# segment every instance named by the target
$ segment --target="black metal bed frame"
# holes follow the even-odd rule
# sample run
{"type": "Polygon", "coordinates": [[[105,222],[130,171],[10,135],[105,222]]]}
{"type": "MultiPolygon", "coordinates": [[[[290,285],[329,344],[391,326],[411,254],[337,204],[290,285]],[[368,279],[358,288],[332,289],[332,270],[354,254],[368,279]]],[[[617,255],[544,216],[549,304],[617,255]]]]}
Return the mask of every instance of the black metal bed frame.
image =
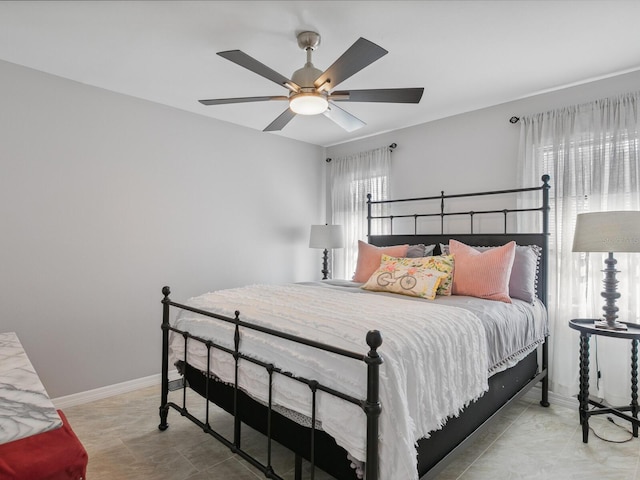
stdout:
{"type": "MultiPolygon", "coordinates": [[[[315,467],[323,465],[322,458],[316,455],[316,443],[326,442],[327,433],[316,430],[316,393],[321,391],[360,406],[366,417],[367,434],[366,447],[365,480],[390,480],[378,478],[378,420],[381,413],[379,367],[383,361],[377,350],[382,344],[382,336],[378,330],[369,331],[365,339],[370,350],[364,355],[243,321],[237,310],[234,317],[228,317],[174,302],[169,298],[170,288],[164,287],[162,330],[162,382],[159,430],[166,430],[169,409],[174,409],[264,473],[265,477],[282,480],[271,464],[271,443],[285,437],[279,431],[293,431],[292,422],[273,410],[272,399],[273,374],[283,375],[308,386],[311,392],[311,428],[297,427],[295,435],[299,435],[301,429],[307,431],[308,437],[301,445],[286,445],[295,452],[295,479],[302,479],[302,457],[308,458],[311,465],[311,479],[315,479],[315,467]],[[358,399],[321,384],[315,380],[297,376],[276,365],[258,360],[241,351],[242,329],[248,329],[366,363],[367,370],[367,390],[365,399],[358,399]],[[235,363],[235,380],[231,386],[211,386],[209,374],[198,392],[205,398],[206,406],[204,421],[191,414],[186,405],[187,381],[183,382],[182,406],[169,401],[169,335],[171,331],[184,338],[184,356],[181,367],[188,367],[188,341],[201,342],[207,349],[207,371],[210,372],[210,349],[217,349],[233,356],[235,363]],[[198,337],[170,325],[170,307],[182,309],[234,325],[234,347],[231,349],[210,340],[198,337]],[[239,365],[241,361],[251,362],[265,369],[269,379],[268,405],[264,406],[250,399],[238,386],[239,365]],[[246,422],[266,434],[267,442],[267,460],[265,465],[241,447],[241,424],[246,422]],[[210,426],[209,401],[219,404],[234,417],[233,439],[229,439],[210,426]],[[267,419],[256,420],[245,409],[248,401],[251,409],[263,409],[267,419]]],[[[384,201],[373,201],[367,196],[369,243],[381,246],[410,242],[437,242],[454,238],[466,243],[488,245],[500,245],[515,238],[519,244],[537,244],[543,248],[537,291],[539,299],[546,303],[546,278],[548,245],[549,175],[542,176],[543,185],[537,187],[466,194],[446,195],[442,191],[440,196],[384,201]],[[528,192],[542,192],[542,206],[534,208],[473,211],[445,212],[445,199],[528,192]],[[440,200],[440,213],[372,217],[372,205],[379,204],[431,200],[440,200]],[[537,211],[542,213],[542,234],[507,234],[507,215],[511,213],[537,211]],[[388,219],[393,232],[393,219],[414,217],[414,233],[405,235],[372,235],[371,222],[376,219],[388,219]],[[504,213],[504,234],[473,234],[474,215],[504,213]],[[467,215],[471,220],[471,234],[444,234],[444,216],[467,215]],[[440,216],[440,234],[434,235],[417,233],[417,218],[440,216]]],[[[509,398],[496,400],[500,406],[494,410],[492,400],[474,407],[479,411],[489,410],[479,425],[467,426],[462,425],[464,441],[459,441],[456,436],[446,444],[445,453],[432,464],[425,464],[426,473],[420,479],[433,478],[455,455],[475,438],[497,413],[522,395],[538,382],[542,381],[542,406],[548,406],[548,346],[546,340],[542,347],[542,364],[525,384],[519,384],[506,394],[509,398]]]]}

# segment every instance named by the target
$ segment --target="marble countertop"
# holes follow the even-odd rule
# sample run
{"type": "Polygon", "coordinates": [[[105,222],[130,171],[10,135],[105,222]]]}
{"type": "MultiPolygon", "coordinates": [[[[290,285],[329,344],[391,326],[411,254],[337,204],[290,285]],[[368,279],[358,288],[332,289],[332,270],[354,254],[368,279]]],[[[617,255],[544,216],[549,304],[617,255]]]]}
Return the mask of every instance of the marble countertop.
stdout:
{"type": "Polygon", "coordinates": [[[62,427],[62,422],[55,408],[15,333],[0,333],[0,444],[6,443],[57,428],[62,427]]]}

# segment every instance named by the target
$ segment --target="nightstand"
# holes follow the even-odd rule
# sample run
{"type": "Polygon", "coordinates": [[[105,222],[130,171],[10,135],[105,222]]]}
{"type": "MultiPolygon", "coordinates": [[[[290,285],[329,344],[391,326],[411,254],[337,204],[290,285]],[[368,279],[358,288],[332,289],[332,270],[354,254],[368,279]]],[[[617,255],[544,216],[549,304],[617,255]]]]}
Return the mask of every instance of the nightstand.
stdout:
{"type": "Polygon", "coordinates": [[[609,330],[595,327],[593,319],[574,319],[569,321],[570,328],[580,331],[580,390],[578,398],[579,402],[579,411],[584,443],[588,442],[589,427],[588,423],[589,417],[593,415],[610,414],[619,417],[632,423],[633,437],[638,437],[638,428],[640,424],[638,417],[638,342],[640,338],[640,325],[623,322],[629,328],[625,330],[609,330]],[[615,407],[607,406],[589,398],[589,342],[591,335],[607,336],[631,341],[631,402],[629,406],[615,407]],[[589,409],[590,404],[597,408],[589,409]],[[630,412],[630,415],[623,412],[630,412]]]}

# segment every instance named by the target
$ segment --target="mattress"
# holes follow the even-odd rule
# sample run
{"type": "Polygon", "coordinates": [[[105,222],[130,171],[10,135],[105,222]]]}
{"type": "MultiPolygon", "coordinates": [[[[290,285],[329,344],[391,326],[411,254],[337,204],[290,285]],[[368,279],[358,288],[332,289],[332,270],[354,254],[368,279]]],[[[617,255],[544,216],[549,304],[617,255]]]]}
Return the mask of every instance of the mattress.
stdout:
{"type": "MultiPolygon", "coordinates": [[[[379,349],[385,363],[381,366],[380,478],[417,478],[415,463],[415,442],[443,426],[448,419],[485,392],[489,375],[514,364],[542,342],[546,333],[546,318],[540,305],[516,302],[512,305],[464,297],[453,297],[429,301],[396,295],[365,292],[350,282],[322,282],[317,284],[273,286],[259,285],[210,293],[190,300],[189,305],[232,317],[236,309],[241,311],[241,319],[349,350],[366,353],[365,335],[369,329],[379,329],[383,334],[383,346],[379,349]]],[[[297,375],[316,380],[327,386],[358,398],[366,397],[366,368],[363,362],[342,358],[244,329],[240,349],[264,361],[271,362],[297,375]]],[[[363,460],[365,456],[365,418],[359,407],[319,392],[317,418],[328,433],[356,459],[363,460]]],[[[184,311],[175,320],[175,326],[202,338],[211,339],[228,348],[233,347],[233,326],[184,311]]],[[[306,385],[296,384],[286,377],[277,376],[274,385],[274,402],[281,407],[309,417],[310,396],[306,385]]],[[[260,401],[267,399],[267,377],[263,369],[241,361],[239,386],[260,401]]],[[[228,354],[214,350],[211,359],[211,373],[224,381],[233,382],[234,362],[228,354]]],[[[191,340],[186,360],[194,367],[206,370],[206,348],[191,340]]],[[[181,336],[173,334],[170,343],[173,360],[184,360],[184,342],[181,336]]]]}
{"type": "Polygon", "coordinates": [[[435,300],[427,300],[383,292],[374,292],[359,288],[364,284],[346,280],[328,280],[321,282],[305,282],[304,285],[312,285],[327,288],[334,288],[364,295],[383,295],[401,299],[406,301],[429,302],[461,308],[472,312],[482,323],[485,329],[489,359],[489,376],[512,367],[543,342],[548,333],[548,321],[546,307],[537,297],[532,303],[513,298],[511,304],[462,295],[437,296],[435,300]]]}

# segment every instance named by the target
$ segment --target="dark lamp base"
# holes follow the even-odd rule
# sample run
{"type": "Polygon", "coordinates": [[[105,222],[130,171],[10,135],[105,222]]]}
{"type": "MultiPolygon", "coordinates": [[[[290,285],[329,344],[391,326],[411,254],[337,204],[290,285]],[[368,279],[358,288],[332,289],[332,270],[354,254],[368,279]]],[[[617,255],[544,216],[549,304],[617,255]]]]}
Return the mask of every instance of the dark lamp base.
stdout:
{"type": "Polygon", "coordinates": [[[606,275],[603,281],[604,291],[600,294],[605,300],[605,304],[602,309],[604,311],[603,320],[599,322],[595,322],[597,328],[612,330],[627,330],[627,326],[617,321],[619,308],[616,305],[616,300],[621,296],[617,289],[618,282],[616,278],[617,271],[615,267],[617,262],[614,257],[611,251],[605,261],[606,268],[602,272],[606,275]]]}
{"type": "Polygon", "coordinates": [[[321,271],[322,275],[323,273],[323,278],[321,279],[325,280],[329,278],[330,273],[328,265],[328,249],[324,249],[323,256],[323,268],[321,271]]]}
{"type": "Polygon", "coordinates": [[[611,324],[604,320],[600,321],[598,321],[594,322],[594,324],[595,328],[611,330],[628,330],[628,328],[625,324],[618,322],[612,322],[611,324]]]}

